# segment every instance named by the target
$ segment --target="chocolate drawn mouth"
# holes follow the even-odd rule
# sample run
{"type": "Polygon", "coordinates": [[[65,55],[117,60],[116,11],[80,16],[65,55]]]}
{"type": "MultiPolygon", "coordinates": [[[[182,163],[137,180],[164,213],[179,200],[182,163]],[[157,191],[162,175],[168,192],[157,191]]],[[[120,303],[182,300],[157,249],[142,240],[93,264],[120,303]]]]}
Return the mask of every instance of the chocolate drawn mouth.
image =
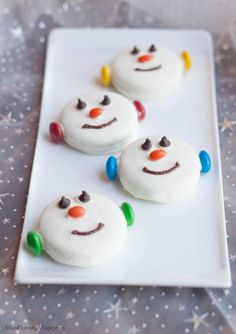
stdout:
{"type": "Polygon", "coordinates": [[[176,162],[174,166],[167,170],[159,171],[155,171],[151,170],[146,167],[143,168],[143,172],[154,175],[163,175],[168,174],[172,172],[178,168],[180,167],[180,163],[178,162],[176,162]]]}
{"type": "Polygon", "coordinates": [[[153,71],[158,70],[163,67],[161,66],[163,65],[160,65],[155,67],[144,69],[140,68],[136,68],[133,70],[142,72],[153,71]]]}
{"type": "Polygon", "coordinates": [[[115,122],[119,120],[115,117],[112,120],[106,123],[101,124],[99,125],[95,125],[85,124],[81,127],[84,129],[101,129],[105,127],[109,126],[115,122]]]}
{"type": "Polygon", "coordinates": [[[101,230],[105,225],[103,223],[99,223],[95,229],[88,231],[82,232],[78,230],[74,230],[70,233],[74,235],[87,236],[93,234],[101,230]]]}

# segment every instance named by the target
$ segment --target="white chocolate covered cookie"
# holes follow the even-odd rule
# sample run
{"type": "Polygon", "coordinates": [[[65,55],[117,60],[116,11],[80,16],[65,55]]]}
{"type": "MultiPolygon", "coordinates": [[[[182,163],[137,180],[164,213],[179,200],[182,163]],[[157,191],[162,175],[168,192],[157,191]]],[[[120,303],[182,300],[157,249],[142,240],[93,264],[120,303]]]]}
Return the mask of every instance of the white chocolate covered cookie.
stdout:
{"type": "Polygon", "coordinates": [[[59,122],[54,122],[50,124],[50,134],[53,141],[57,143],[64,139],[65,142],[76,149],[89,154],[108,154],[114,152],[120,151],[136,138],[138,130],[138,113],[136,105],[124,97],[116,93],[106,92],[97,92],[85,95],[70,102],[63,110],[59,122]]]}
{"type": "Polygon", "coordinates": [[[114,179],[118,173],[121,184],[127,191],[135,197],[151,201],[162,203],[171,203],[180,201],[191,195],[196,187],[200,177],[200,173],[206,173],[210,170],[211,164],[210,157],[206,151],[201,151],[199,156],[190,145],[185,142],[175,138],[168,138],[156,135],[146,138],[142,138],[129,145],[121,154],[118,171],[115,157],[110,157],[107,162],[107,174],[110,179],[114,179]]]}
{"type": "Polygon", "coordinates": [[[108,85],[111,82],[118,92],[132,99],[151,100],[156,100],[158,97],[174,93],[180,87],[184,70],[190,69],[192,65],[191,57],[189,52],[183,52],[181,57],[170,50],[166,48],[158,47],[152,45],[149,47],[143,47],[141,48],[135,47],[131,50],[124,50],[115,56],[111,64],[109,74],[109,66],[105,65],[102,70],[102,81],[104,85],[108,85]]]}
{"type": "Polygon", "coordinates": [[[132,225],[134,221],[134,213],[132,207],[127,203],[122,203],[121,209],[109,199],[103,196],[95,194],[89,194],[84,191],[80,194],[68,194],[51,202],[44,210],[40,217],[38,230],[29,232],[27,236],[28,245],[33,253],[40,256],[43,250],[55,260],[58,262],[75,266],[97,266],[110,258],[121,249],[126,239],[127,225],[132,225]]]}

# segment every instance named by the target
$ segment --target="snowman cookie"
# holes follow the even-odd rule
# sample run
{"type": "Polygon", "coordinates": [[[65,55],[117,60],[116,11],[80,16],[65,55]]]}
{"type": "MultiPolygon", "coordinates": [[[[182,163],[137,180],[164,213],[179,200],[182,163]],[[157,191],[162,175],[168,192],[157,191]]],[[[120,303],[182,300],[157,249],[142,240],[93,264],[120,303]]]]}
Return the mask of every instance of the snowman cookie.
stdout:
{"type": "Polygon", "coordinates": [[[107,93],[97,92],[85,95],[74,100],[67,104],[61,114],[60,121],[51,123],[49,129],[51,138],[56,144],[63,140],[72,147],[80,151],[90,154],[107,154],[122,150],[125,147],[136,138],[138,127],[138,120],[144,119],[145,113],[144,108],[140,102],[136,101],[133,103],[124,97],[116,93],[107,92],[107,93]]]}
{"type": "Polygon", "coordinates": [[[124,203],[119,207],[109,199],[103,196],[95,194],[89,194],[84,191],[81,193],[68,194],[56,199],[47,206],[41,214],[37,231],[30,231],[27,235],[27,244],[34,255],[41,255],[43,250],[56,261],[64,264],[76,266],[95,266],[100,264],[109,259],[121,249],[126,239],[127,225],[132,225],[134,222],[134,212],[130,204],[124,203]]]}
{"type": "Polygon", "coordinates": [[[135,197],[150,201],[161,203],[172,203],[180,201],[192,194],[198,183],[201,173],[208,173],[211,167],[211,162],[209,154],[205,151],[201,151],[199,156],[190,145],[185,142],[175,138],[169,138],[156,135],[139,139],[128,146],[122,153],[120,158],[119,169],[117,160],[114,156],[110,156],[107,161],[106,168],[107,175],[109,179],[114,180],[118,174],[122,186],[131,194],[135,197]]]}
{"type": "Polygon", "coordinates": [[[186,51],[183,52],[181,57],[167,48],[156,47],[153,43],[151,46],[139,47],[136,46],[132,49],[123,51],[115,56],[110,66],[107,65],[103,66],[101,74],[101,80],[103,85],[108,85],[111,83],[116,89],[120,93],[132,99],[150,100],[154,100],[161,96],[174,93],[180,86],[183,77],[184,69],[189,70],[192,66],[192,62],[190,53],[186,51]]]}

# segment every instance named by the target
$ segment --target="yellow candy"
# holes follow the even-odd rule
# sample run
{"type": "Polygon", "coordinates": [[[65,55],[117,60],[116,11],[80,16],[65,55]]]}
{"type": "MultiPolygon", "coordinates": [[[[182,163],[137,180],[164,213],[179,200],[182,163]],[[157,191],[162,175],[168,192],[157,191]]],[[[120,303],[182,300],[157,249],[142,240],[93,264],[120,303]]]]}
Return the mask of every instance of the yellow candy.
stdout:
{"type": "Polygon", "coordinates": [[[192,67],[192,58],[190,52],[186,51],[183,51],[182,56],[184,60],[185,64],[185,70],[187,70],[187,71],[191,69],[192,67]]]}
{"type": "Polygon", "coordinates": [[[104,65],[102,68],[101,73],[101,81],[102,85],[107,86],[109,86],[111,82],[111,71],[109,66],[108,65],[104,65]]]}

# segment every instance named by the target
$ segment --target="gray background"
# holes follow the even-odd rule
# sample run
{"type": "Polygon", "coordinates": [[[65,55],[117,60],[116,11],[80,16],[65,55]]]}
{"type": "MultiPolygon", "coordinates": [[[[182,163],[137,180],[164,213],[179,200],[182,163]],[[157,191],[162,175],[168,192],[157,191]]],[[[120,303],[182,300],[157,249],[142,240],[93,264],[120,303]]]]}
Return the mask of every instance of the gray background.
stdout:
{"type": "Polygon", "coordinates": [[[64,1],[55,0],[35,1],[5,1],[0,2],[0,253],[0,332],[5,333],[96,333],[149,334],[158,333],[202,333],[211,334],[236,332],[236,224],[235,220],[236,208],[235,200],[236,178],[236,60],[235,56],[236,26],[235,22],[236,8],[235,1],[179,1],[144,1],[140,0],[122,1],[96,0],[64,1]],[[227,228],[231,269],[233,278],[233,287],[229,289],[188,289],[184,288],[79,286],[48,286],[42,285],[24,286],[13,283],[14,268],[23,221],[38,124],[47,35],[50,30],[58,26],[99,27],[144,27],[199,28],[211,30],[214,37],[219,120],[227,228]]]}

